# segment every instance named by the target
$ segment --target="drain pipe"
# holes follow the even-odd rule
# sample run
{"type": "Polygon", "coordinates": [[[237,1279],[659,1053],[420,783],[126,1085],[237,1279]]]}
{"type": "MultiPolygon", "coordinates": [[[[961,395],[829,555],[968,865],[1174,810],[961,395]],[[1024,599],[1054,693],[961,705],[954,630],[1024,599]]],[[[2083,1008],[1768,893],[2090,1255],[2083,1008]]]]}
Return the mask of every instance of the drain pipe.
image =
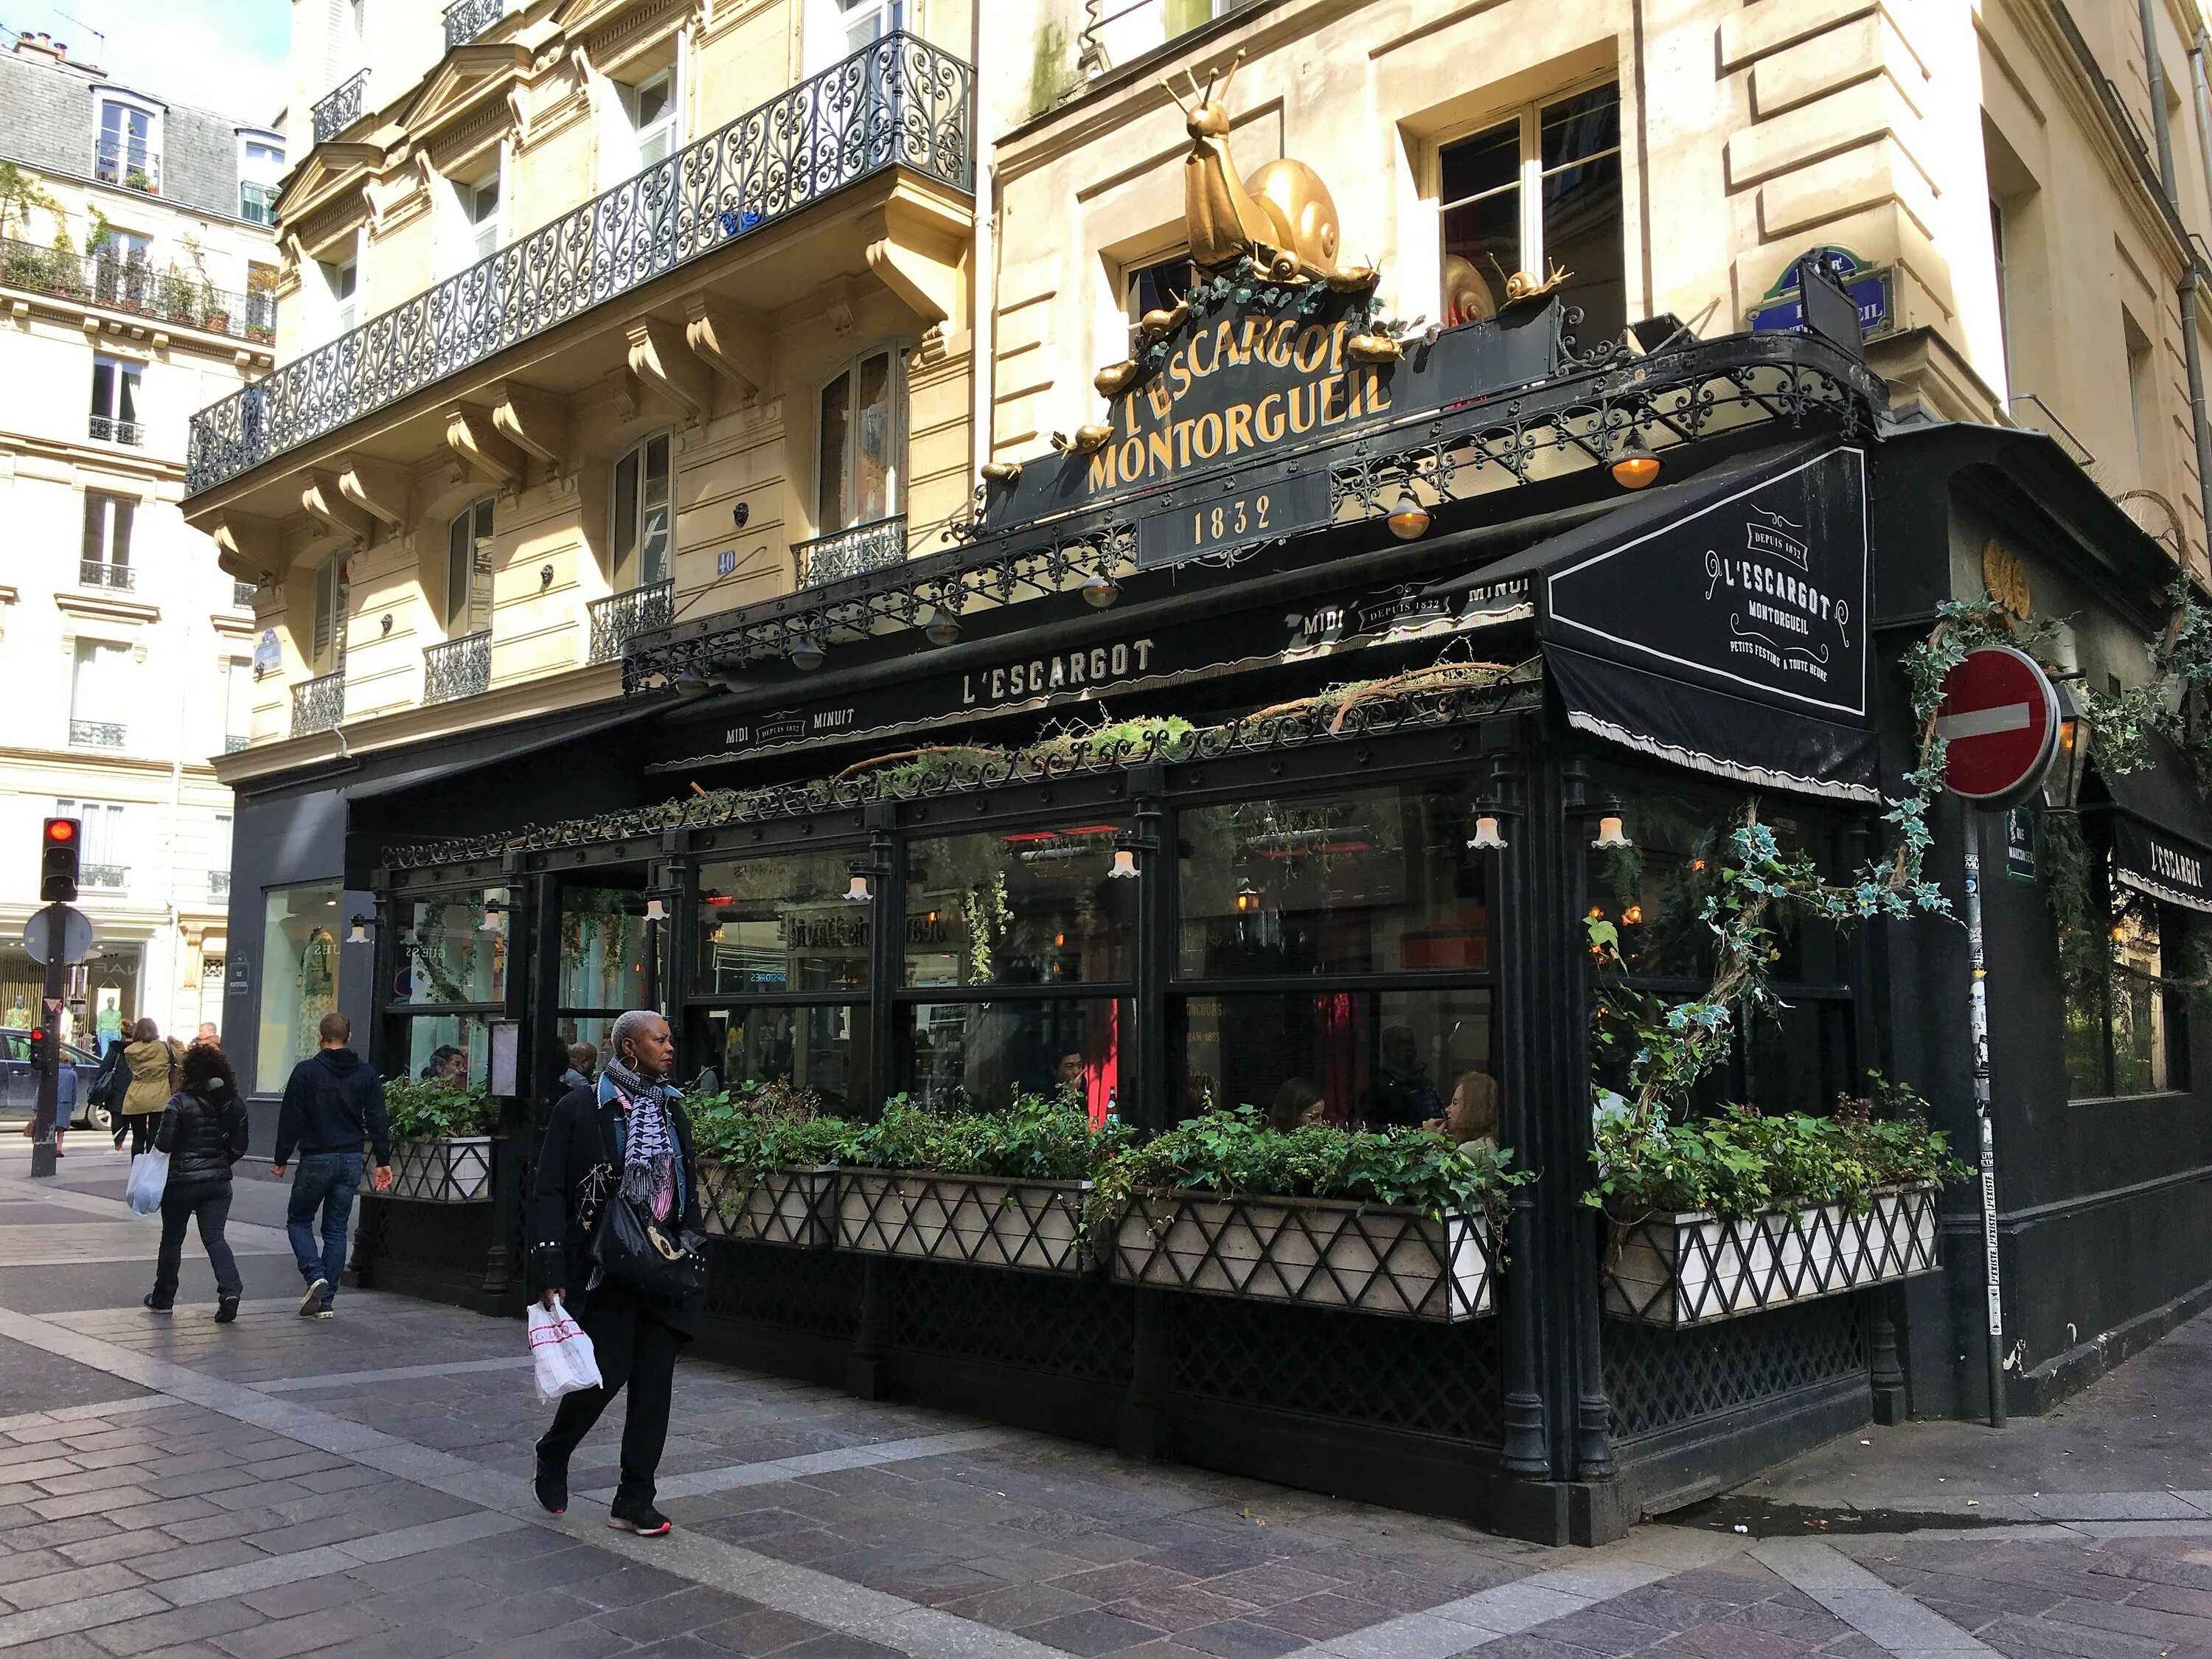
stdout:
{"type": "MultiPolygon", "coordinates": [[[[2190,269],[2180,289],[2180,311],[2199,474],[2201,510],[2204,516],[2209,552],[2212,552],[2212,422],[2209,422],[2203,368],[2197,330],[2197,303],[2205,289],[2203,261],[2185,243],[2190,269]]],[[[2208,89],[2206,59],[2208,36],[2201,27],[2194,37],[2190,49],[2196,118],[2206,171],[2208,205],[2212,205],[2212,89],[2208,89]]]]}

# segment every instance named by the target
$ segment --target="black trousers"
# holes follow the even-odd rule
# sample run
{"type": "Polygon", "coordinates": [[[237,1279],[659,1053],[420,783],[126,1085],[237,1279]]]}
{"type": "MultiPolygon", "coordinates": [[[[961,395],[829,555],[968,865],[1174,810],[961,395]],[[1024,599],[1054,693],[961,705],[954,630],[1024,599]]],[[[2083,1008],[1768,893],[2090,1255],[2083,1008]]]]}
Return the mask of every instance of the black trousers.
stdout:
{"type": "Polygon", "coordinates": [[[124,1117],[118,1127],[118,1133],[127,1129],[129,1139],[129,1152],[133,1157],[153,1149],[154,1139],[161,1121],[161,1113],[153,1112],[135,1114],[124,1117]]]}
{"type": "Polygon", "coordinates": [[[209,1256],[221,1297],[242,1296],[242,1281],[233,1251],[224,1235],[233,1189],[227,1182],[218,1186],[164,1194],[161,1212],[162,1231],[158,1252],[155,1297],[164,1304],[173,1302],[179,1285],[183,1244],[187,1224],[196,1221],[201,1242],[209,1256]]]}
{"type": "Polygon", "coordinates": [[[685,1338],[669,1325],[650,1305],[609,1285],[592,1294],[577,1322],[592,1340],[603,1386],[563,1395],[550,1428],[536,1444],[539,1457],[564,1466],[617,1393],[628,1386],[629,1395],[620,1449],[621,1478],[611,1508],[623,1515],[651,1506],[669,1422],[676,1352],[685,1338]]]}

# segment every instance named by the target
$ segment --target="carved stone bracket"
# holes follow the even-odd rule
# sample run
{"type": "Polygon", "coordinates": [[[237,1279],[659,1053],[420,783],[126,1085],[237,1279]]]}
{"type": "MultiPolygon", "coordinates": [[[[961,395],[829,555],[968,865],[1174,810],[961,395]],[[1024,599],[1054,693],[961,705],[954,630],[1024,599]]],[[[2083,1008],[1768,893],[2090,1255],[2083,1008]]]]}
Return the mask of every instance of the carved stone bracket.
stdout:
{"type": "Polygon", "coordinates": [[[336,478],[338,493],[343,500],[396,530],[404,526],[407,520],[411,480],[405,467],[349,453],[341,458],[336,478]]]}
{"type": "Polygon", "coordinates": [[[692,295],[687,303],[686,341],[694,355],[734,385],[744,404],[750,405],[768,393],[773,360],[772,337],[758,319],[709,302],[704,295],[692,295]]]}
{"type": "Polygon", "coordinates": [[[647,386],[661,396],[693,423],[706,418],[712,413],[712,382],[707,368],[693,355],[684,331],[673,324],[652,318],[640,318],[628,325],[628,368],[647,386]]]}
{"type": "Polygon", "coordinates": [[[217,567],[235,580],[263,586],[281,582],[284,565],[280,530],[276,521],[252,515],[228,512],[216,522],[211,533],[217,548],[217,567]]]}
{"type": "Polygon", "coordinates": [[[562,467],[569,442],[572,418],[565,398],[518,381],[502,382],[492,409],[492,422],[495,431],[557,471],[562,467]]]}
{"type": "Polygon", "coordinates": [[[373,539],[376,520],[343,493],[337,473],[313,469],[303,474],[300,500],[303,510],[326,531],[365,544],[373,539]]]}
{"type": "Polygon", "coordinates": [[[523,449],[496,430],[492,413],[475,405],[459,404],[448,408],[445,416],[447,445],[465,471],[495,485],[503,492],[520,491],[526,483],[528,457],[523,449]]]}

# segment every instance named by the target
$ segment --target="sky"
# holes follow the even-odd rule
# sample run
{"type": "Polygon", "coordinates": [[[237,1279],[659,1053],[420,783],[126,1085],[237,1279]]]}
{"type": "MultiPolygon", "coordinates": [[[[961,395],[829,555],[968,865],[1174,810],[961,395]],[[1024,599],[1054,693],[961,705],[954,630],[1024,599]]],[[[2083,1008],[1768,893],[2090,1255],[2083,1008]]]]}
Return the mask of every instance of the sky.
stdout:
{"type": "Polygon", "coordinates": [[[283,106],[289,93],[287,66],[291,0],[0,0],[0,19],[10,43],[21,31],[43,32],[68,43],[71,58],[92,60],[119,83],[172,102],[209,108],[245,121],[267,121],[283,106]]]}

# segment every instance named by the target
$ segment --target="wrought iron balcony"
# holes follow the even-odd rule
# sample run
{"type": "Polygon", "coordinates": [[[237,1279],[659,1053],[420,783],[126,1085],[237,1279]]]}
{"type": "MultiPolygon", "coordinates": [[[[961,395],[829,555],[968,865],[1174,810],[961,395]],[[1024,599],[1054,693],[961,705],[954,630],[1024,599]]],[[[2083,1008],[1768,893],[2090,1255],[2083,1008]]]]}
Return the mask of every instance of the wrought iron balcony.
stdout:
{"type": "Polygon", "coordinates": [[[70,722],[70,742],[72,746],[119,750],[125,747],[126,728],[122,723],[83,720],[72,718],[70,722]]]}
{"type": "Polygon", "coordinates": [[[232,754],[244,751],[250,745],[251,738],[246,734],[227,734],[224,739],[223,753],[232,754]]]}
{"type": "Polygon", "coordinates": [[[906,557],[906,521],[903,515],[896,515],[862,524],[824,537],[793,544],[798,583],[801,587],[820,586],[899,563],[906,557]]]}
{"type": "Polygon", "coordinates": [[[344,677],[342,670],[293,686],[290,734],[295,738],[333,730],[343,718],[344,677]]]}
{"type": "Polygon", "coordinates": [[[94,414],[88,417],[88,436],[94,440],[137,447],[143,447],[145,429],[141,422],[94,414]]]}
{"type": "Polygon", "coordinates": [[[909,35],[892,33],[431,289],[295,361],[192,417],[187,461],[186,494],[204,491],[586,313],[872,176],[902,167],[963,191],[973,191],[970,67],[909,35]]]}
{"type": "Polygon", "coordinates": [[[101,183],[117,185],[152,195],[161,194],[161,155],[142,140],[131,140],[104,136],[94,140],[94,175],[101,183]]]}
{"type": "Polygon", "coordinates": [[[507,0],[454,0],[443,12],[446,50],[449,51],[474,39],[486,30],[504,14],[507,0]]]}
{"type": "Polygon", "coordinates": [[[126,592],[135,591],[135,568],[125,564],[94,560],[82,560],[80,563],[80,586],[126,592]]]}
{"type": "Polygon", "coordinates": [[[588,608],[590,628],[590,661],[594,663],[620,659],[626,642],[638,635],[670,626],[673,617],[673,580],[633,588],[591,603],[588,608]]]}
{"type": "Polygon", "coordinates": [[[256,584],[242,581],[234,581],[232,593],[232,608],[240,610],[251,610],[254,607],[258,589],[256,584]]]}
{"type": "Polygon", "coordinates": [[[240,181],[240,218],[246,222],[272,228],[276,222],[276,206],[279,192],[275,185],[252,181],[240,181]]]}
{"type": "Polygon", "coordinates": [[[177,269],[158,272],[144,260],[121,258],[112,253],[79,254],[72,249],[8,239],[0,240],[0,283],[9,289],[265,343],[274,338],[274,297],[264,292],[239,292],[220,289],[177,269]]]}
{"type": "Polygon", "coordinates": [[[489,688],[491,653],[491,632],[488,629],[427,647],[424,652],[424,703],[437,703],[481,694],[489,688]]]}
{"type": "Polygon", "coordinates": [[[311,106],[314,141],[318,145],[337,137],[362,118],[365,109],[368,71],[365,67],[311,106]]]}
{"type": "Polygon", "coordinates": [[[79,884],[86,888],[117,890],[124,890],[128,884],[129,866],[105,864],[81,863],[79,868],[79,884]]]}
{"type": "Polygon", "coordinates": [[[207,871],[207,890],[210,896],[216,896],[228,895],[231,888],[231,872],[226,869],[207,871]]]}

